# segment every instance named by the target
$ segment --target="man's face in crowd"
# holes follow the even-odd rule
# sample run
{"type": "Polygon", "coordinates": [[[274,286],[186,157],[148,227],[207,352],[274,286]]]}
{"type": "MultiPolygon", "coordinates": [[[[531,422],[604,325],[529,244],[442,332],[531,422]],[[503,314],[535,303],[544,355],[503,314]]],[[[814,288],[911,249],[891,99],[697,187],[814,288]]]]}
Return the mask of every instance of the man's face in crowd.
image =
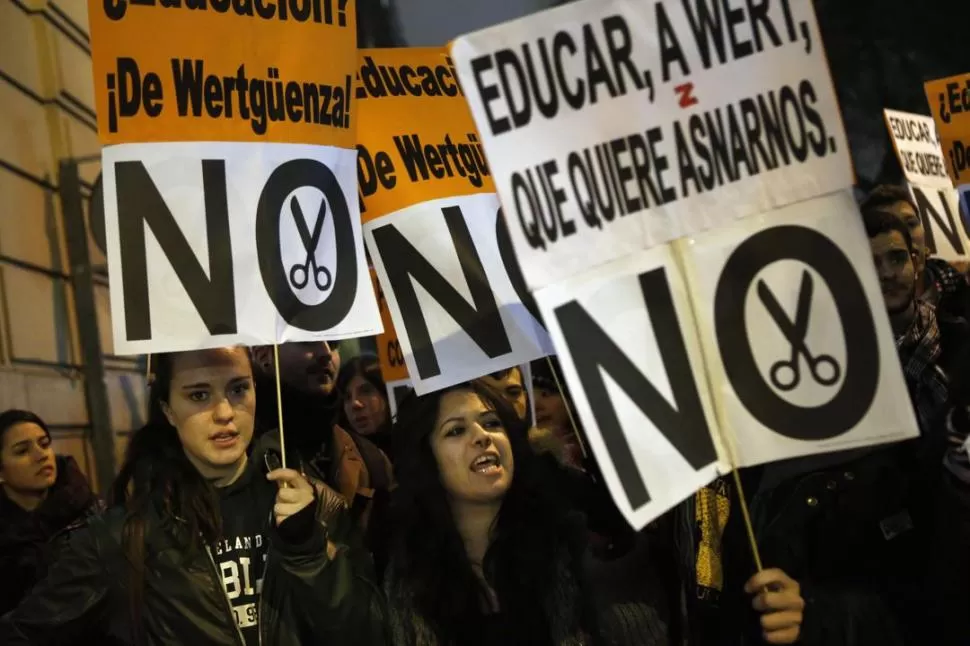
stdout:
{"type": "Polygon", "coordinates": [[[890,231],[870,239],[873,259],[888,312],[892,315],[906,311],[913,302],[916,282],[916,275],[913,255],[908,248],[902,233],[895,231],[890,231]]]}
{"type": "Polygon", "coordinates": [[[925,265],[925,260],[928,253],[925,244],[925,233],[922,222],[918,214],[908,202],[897,202],[893,207],[892,211],[909,230],[911,236],[915,258],[915,268],[917,275],[921,275],[925,265]]]}
{"type": "Polygon", "coordinates": [[[498,391],[514,409],[520,419],[525,420],[528,415],[528,411],[527,392],[523,384],[522,374],[520,368],[514,368],[501,378],[496,378],[491,375],[486,375],[481,378],[482,382],[498,391]]]}
{"type": "Polygon", "coordinates": [[[279,345],[280,378],[282,383],[302,393],[329,396],[334,392],[337,377],[340,367],[340,357],[338,347],[322,340],[322,342],[292,342],[279,345]]]}

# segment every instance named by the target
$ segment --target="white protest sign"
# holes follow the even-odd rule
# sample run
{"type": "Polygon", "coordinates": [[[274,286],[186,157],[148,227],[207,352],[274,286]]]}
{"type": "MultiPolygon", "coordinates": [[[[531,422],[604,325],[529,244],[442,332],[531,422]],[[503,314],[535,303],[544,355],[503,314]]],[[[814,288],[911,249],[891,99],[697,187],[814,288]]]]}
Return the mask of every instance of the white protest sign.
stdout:
{"type": "Polygon", "coordinates": [[[591,445],[617,506],[634,526],[640,528],[733,464],[743,466],[917,437],[918,431],[861,220],[851,195],[844,191],[800,203],[714,231],[644,251],[535,292],[591,445]]]}
{"type": "Polygon", "coordinates": [[[536,291],[536,297],[558,352],[558,357],[585,432],[615,503],[631,525],[639,529],[730,468],[720,452],[699,342],[694,331],[688,293],[670,245],[662,245],[595,269],[580,277],[536,291]]]}
{"type": "Polygon", "coordinates": [[[708,0],[583,0],[458,38],[450,50],[488,156],[525,280],[531,290],[556,282],[635,251],[852,185],[853,181],[847,143],[811,1],[737,3],[732,7],[708,0]]]}
{"type": "Polygon", "coordinates": [[[381,331],[381,323],[364,256],[358,206],[355,196],[355,151],[333,147],[264,143],[255,155],[251,143],[179,143],[119,144],[103,149],[103,169],[108,259],[113,279],[111,305],[116,351],[121,354],[180,351],[237,344],[253,345],[359,337],[381,331]]]}
{"type": "Polygon", "coordinates": [[[167,352],[239,344],[258,345],[296,341],[334,340],[372,334],[382,326],[364,258],[355,172],[357,119],[353,81],[357,64],[355,6],[308,3],[287,13],[283,4],[266,3],[254,12],[252,2],[104,2],[88,0],[98,132],[103,148],[104,203],[115,349],[122,354],[167,352]]]}
{"type": "Polygon", "coordinates": [[[906,439],[919,435],[913,408],[903,377],[879,282],[872,264],[872,252],[855,203],[850,193],[844,191],[796,204],[676,243],[683,255],[709,375],[724,432],[736,441],[738,467],[789,458],[906,439]]]}
{"type": "Polygon", "coordinates": [[[961,217],[958,191],[953,186],[947,171],[934,120],[928,116],[886,109],[884,115],[897,156],[909,185],[910,192],[919,210],[918,214],[923,224],[926,245],[930,254],[948,260],[966,260],[970,255],[970,238],[968,238],[966,220],[961,217]]]}
{"type": "Polygon", "coordinates": [[[412,383],[420,395],[545,356],[553,350],[547,333],[525,303],[531,302],[523,286],[517,290],[510,277],[505,255],[511,255],[511,249],[502,250],[498,201],[494,193],[482,193],[428,201],[370,221],[364,225],[367,244],[389,308],[412,383]]]}
{"type": "Polygon", "coordinates": [[[553,350],[522,277],[502,218],[491,175],[469,111],[445,48],[370,49],[360,51],[357,94],[359,101],[358,176],[366,241],[398,340],[409,378],[420,395],[544,356],[553,350]]]}
{"type": "Polygon", "coordinates": [[[942,151],[933,118],[928,116],[888,109],[884,109],[884,117],[903,172],[908,182],[924,186],[952,188],[952,183],[947,173],[942,151]]]}
{"type": "Polygon", "coordinates": [[[966,218],[961,216],[959,191],[951,187],[928,187],[910,183],[909,190],[918,208],[918,213],[924,228],[924,241],[929,254],[950,261],[965,261],[970,259],[970,238],[968,238],[966,218]]]}
{"type": "Polygon", "coordinates": [[[392,420],[396,418],[397,412],[399,405],[407,395],[413,391],[413,385],[409,379],[386,382],[386,393],[389,410],[389,415],[392,420]]]}

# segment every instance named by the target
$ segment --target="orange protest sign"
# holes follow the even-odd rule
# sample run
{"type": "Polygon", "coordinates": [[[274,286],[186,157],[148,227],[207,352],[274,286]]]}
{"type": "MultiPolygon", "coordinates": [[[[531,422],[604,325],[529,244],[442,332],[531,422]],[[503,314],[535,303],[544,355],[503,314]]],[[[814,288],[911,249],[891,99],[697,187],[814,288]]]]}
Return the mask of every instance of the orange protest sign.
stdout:
{"type": "Polygon", "coordinates": [[[407,380],[409,376],[404,357],[391,317],[383,291],[377,278],[375,270],[371,268],[370,272],[378,304],[384,331],[376,337],[378,352],[382,375],[386,383],[407,380]]]}
{"type": "Polygon", "coordinates": [[[970,183],[970,73],[926,82],[924,86],[927,98],[936,126],[948,173],[955,186],[970,183]]]}
{"type": "Polygon", "coordinates": [[[355,142],[351,81],[356,65],[355,3],[345,0],[282,0],[261,2],[170,0],[88,0],[99,132],[102,143],[197,141],[301,143],[353,148],[355,142]]]}
{"type": "Polygon", "coordinates": [[[452,62],[443,48],[360,50],[356,95],[357,118],[362,125],[358,129],[358,181],[362,204],[362,219],[366,222],[409,206],[439,198],[495,192],[491,174],[470,112],[464,100],[452,62]]]}

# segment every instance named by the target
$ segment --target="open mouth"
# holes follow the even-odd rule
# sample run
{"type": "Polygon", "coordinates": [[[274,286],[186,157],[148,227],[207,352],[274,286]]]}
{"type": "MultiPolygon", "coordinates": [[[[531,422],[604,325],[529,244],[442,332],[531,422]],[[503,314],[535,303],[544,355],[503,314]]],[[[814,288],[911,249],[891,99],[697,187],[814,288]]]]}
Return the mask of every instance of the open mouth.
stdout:
{"type": "Polygon", "coordinates": [[[237,441],[239,437],[239,433],[235,431],[226,431],[217,433],[211,436],[210,439],[213,443],[220,447],[228,447],[234,445],[237,441]]]}
{"type": "Polygon", "coordinates": [[[490,474],[497,473],[502,467],[499,456],[495,454],[484,454],[473,461],[470,467],[471,471],[481,474],[490,474]]]}
{"type": "Polygon", "coordinates": [[[311,379],[322,385],[328,385],[334,383],[334,377],[332,373],[325,369],[317,369],[310,372],[311,379]]]}

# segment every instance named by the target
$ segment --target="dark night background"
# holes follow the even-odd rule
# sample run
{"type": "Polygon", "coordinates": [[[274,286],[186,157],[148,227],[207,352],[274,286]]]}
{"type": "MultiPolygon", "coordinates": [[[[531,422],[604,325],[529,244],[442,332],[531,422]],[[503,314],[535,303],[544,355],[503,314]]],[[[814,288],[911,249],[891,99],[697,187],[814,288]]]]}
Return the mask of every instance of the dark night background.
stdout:
{"type": "MultiPolygon", "coordinates": [[[[860,189],[865,190],[878,183],[901,181],[901,176],[882,117],[883,107],[930,115],[923,89],[924,81],[970,71],[970,0],[815,0],[815,5],[849,140],[860,189]]],[[[359,38],[362,47],[407,46],[400,28],[400,14],[408,9],[409,0],[358,0],[359,38]]],[[[460,11],[458,4],[443,0],[442,5],[460,11]]],[[[566,0],[559,0],[551,4],[563,4],[566,0]]]]}

